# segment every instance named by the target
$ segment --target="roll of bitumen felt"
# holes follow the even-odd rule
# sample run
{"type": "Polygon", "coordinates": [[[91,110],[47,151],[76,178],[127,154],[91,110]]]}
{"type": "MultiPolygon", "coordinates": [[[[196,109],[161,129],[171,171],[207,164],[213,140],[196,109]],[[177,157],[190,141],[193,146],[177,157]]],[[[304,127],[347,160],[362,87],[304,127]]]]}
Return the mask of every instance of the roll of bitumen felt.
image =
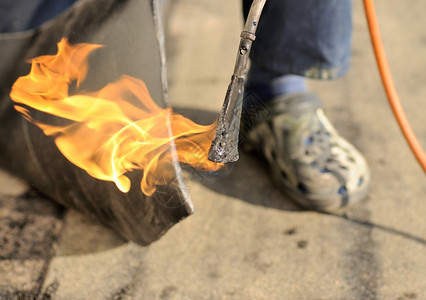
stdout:
{"type": "MultiPolygon", "coordinates": [[[[139,186],[141,172],[127,173],[133,185],[128,193],[120,192],[113,182],[96,179],[67,160],[57,148],[52,137],[47,136],[35,125],[24,119],[13,107],[13,103],[9,96],[12,85],[18,77],[28,74],[30,67],[27,60],[41,55],[55,54],[57,50],[57,43],[65,36],[72,44],[84,42],[106,45],[102,49],[93,53],[89,59],[90,71],[82,87],[87,90],[95,90],[125,74],[139,78],[145,82],[152,97],[160,107],[167,107],[167,87],[160,3],[156,0],[80,0],[61,15],[32,31],[0,34],[0,150],[0,167],[21,178],[45,195],[67,207],[73,208],[98,219],[102,223],[111,227],[124,237],[142,245],[147,245],[158,239],[172,226],[193,212],[192,205],[182,180],[180,165],[174,160],[174,184],[159,186],[153,195],[147,196],[142,193],[139,186]]],[[[42,112],[34,112],[36,119],[43,119],[42,112]]],[[[175,151],[172,142],[168,151],[175,151]]]]}

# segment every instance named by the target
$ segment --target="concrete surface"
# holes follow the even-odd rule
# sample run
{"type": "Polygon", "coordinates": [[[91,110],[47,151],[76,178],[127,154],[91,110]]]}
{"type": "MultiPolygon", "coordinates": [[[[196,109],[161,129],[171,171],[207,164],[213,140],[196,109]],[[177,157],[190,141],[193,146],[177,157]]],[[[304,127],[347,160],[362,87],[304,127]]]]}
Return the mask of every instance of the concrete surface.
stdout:
{"type": "MultiPolygon", "coordinates": [[[[330,118],[342,134],[362,150],[370,164],[373,177],[371,192],[367,200],[344,212],[329,214],[301,211],[283,197],[270,181],[267,171],[255,157],[244,154],[228,176],[212,181],[187,172],[187,182],[197,213],[172,228],[161,240],[148,247],[142,247],[124,241],[110,230],[72,210],[67,211],[33,193],[25,193],[25,185],[0,172],[0,240],[0,299],[35,297],[58,299],[426,299],[426,186],[424,174],[412,157],[391,115],[379,79],[368,38],[361,2],[354,1],[354,36],[352,69],[343,79],[332,82],[310,82],[311,87],[323,97],[330,118]],[[25,232],[28,219],[39,223],[39,233],[25,232]],[[44,251],[34,251],[27,245],[38,245],[44,240],[44,251]],[[3,239],[8,236],[16,236],[12,245],[3,239]],[[28,209],[28,202],[36,204],[34,210],[28,209]]],[[[175,0],[170,6],[167,43],[169,50],[170,99],[178,111],[202,122],[212,121],[220,109],[233,67],[241,26],[239,1],[175,0]]],[[[426,36],[424,16],[426,2],[419,0],[407,2],[392,0],[377,0],[376,4],[388,55],[399,92],[408,116],[422,144],[426,148],[425,105],[426,36]]]]}

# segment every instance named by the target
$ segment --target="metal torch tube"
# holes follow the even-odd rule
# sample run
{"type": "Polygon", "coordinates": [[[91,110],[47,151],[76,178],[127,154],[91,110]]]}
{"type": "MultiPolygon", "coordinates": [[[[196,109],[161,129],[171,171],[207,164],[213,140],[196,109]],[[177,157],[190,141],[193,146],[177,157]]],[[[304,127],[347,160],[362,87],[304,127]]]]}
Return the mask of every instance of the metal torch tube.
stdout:
{"type": "Polygon", "coordinates": [[[255,34],[260,16],[266,1],[267,0],[254,0],[251,7],[242,33],[235,64],[234,72],[231,78],[231,83],[229,84],[221,112],[218,119],[218,124],[215,132],[215,136],[212,142],[209,152],[208,157],[211,161],[224,163],[237,161],[239,157],[238,150],[238,141],[244,91],[244,85],[247,72],[247,65],[252,44],[255,39],[255,34]]]}

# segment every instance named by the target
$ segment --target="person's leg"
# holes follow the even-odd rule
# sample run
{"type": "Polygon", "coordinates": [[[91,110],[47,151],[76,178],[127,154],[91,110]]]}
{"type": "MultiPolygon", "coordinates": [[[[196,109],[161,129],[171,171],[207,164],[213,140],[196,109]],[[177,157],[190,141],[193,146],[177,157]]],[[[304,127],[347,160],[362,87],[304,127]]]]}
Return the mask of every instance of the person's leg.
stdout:
{"type": "MultiPolygon", "coordinates": [[[[253,45],[250,57],[252,66],[248,75],[248,86],[260,85],[269,83],[277,78],[290,74],[319,79],[333,79],[341,76],[349,69],[352,26],[351,0],[267,0],[259,22],[259,26],[256,33],[256,40],[253,45]]],[[[253,0],[243,0],[243,7],[245,18],[253,0]]]]}
{"type": "MultiPolygon", "coordinates": [[[[262,154],[269,163],[274,179],[289,197],[296,202],[308,208],[328,211],[343,207],[366,196],[369,180],[368,168],[362,155],[350,144],[339,136],[324,114],[320,100],[315,94],[309,93],[305,84],[305,77],[320,79],[333,79],[342,76],[349,68],[352,23],[351,18],[351,0],[267,0],[264,10],[260,19],[251,55],[251,65],[247,79],[242,122],[242,131],[249,144],[262,154]],[[256,109],[263,112],[253,114],[256,109]]],[[[244,0],[242,5],[246,16],[252,1],[244,0]]]]}
{"type": "Polygon", "coordinates": [[[9,32],[16,32],[34,29],[40,26],[45,22],[53,18],[65,10],[78,0],[12,0],[0,0],[0,32],[4,33],[9,32]]]}

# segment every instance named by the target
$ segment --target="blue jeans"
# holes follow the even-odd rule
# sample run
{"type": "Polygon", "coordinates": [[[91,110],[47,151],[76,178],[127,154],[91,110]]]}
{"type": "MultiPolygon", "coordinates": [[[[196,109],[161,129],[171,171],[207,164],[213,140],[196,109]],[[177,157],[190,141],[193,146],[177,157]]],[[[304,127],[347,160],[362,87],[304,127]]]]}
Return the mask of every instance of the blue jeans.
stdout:
{"type": "MultiPolygon", "coordinates": [[[[351,0],[267,0],[261,16],[256,34],[256,39],[252,46],[251,60],[258,65],[278,75],[294,74],[317,79],[333,79],[341,76],[349,69],[352,26],[352,11],[351,0]]],[[[250,8],[252,0],[243,0],[243,9],[245,18],[250,8]]]]}
{"type": "Polygon", "coordinates": [[[37,28],[45,22],[51,19],[67,9],[70,6],[78,0],[0,0],[0,33],[24,31],[37,28]]]}

